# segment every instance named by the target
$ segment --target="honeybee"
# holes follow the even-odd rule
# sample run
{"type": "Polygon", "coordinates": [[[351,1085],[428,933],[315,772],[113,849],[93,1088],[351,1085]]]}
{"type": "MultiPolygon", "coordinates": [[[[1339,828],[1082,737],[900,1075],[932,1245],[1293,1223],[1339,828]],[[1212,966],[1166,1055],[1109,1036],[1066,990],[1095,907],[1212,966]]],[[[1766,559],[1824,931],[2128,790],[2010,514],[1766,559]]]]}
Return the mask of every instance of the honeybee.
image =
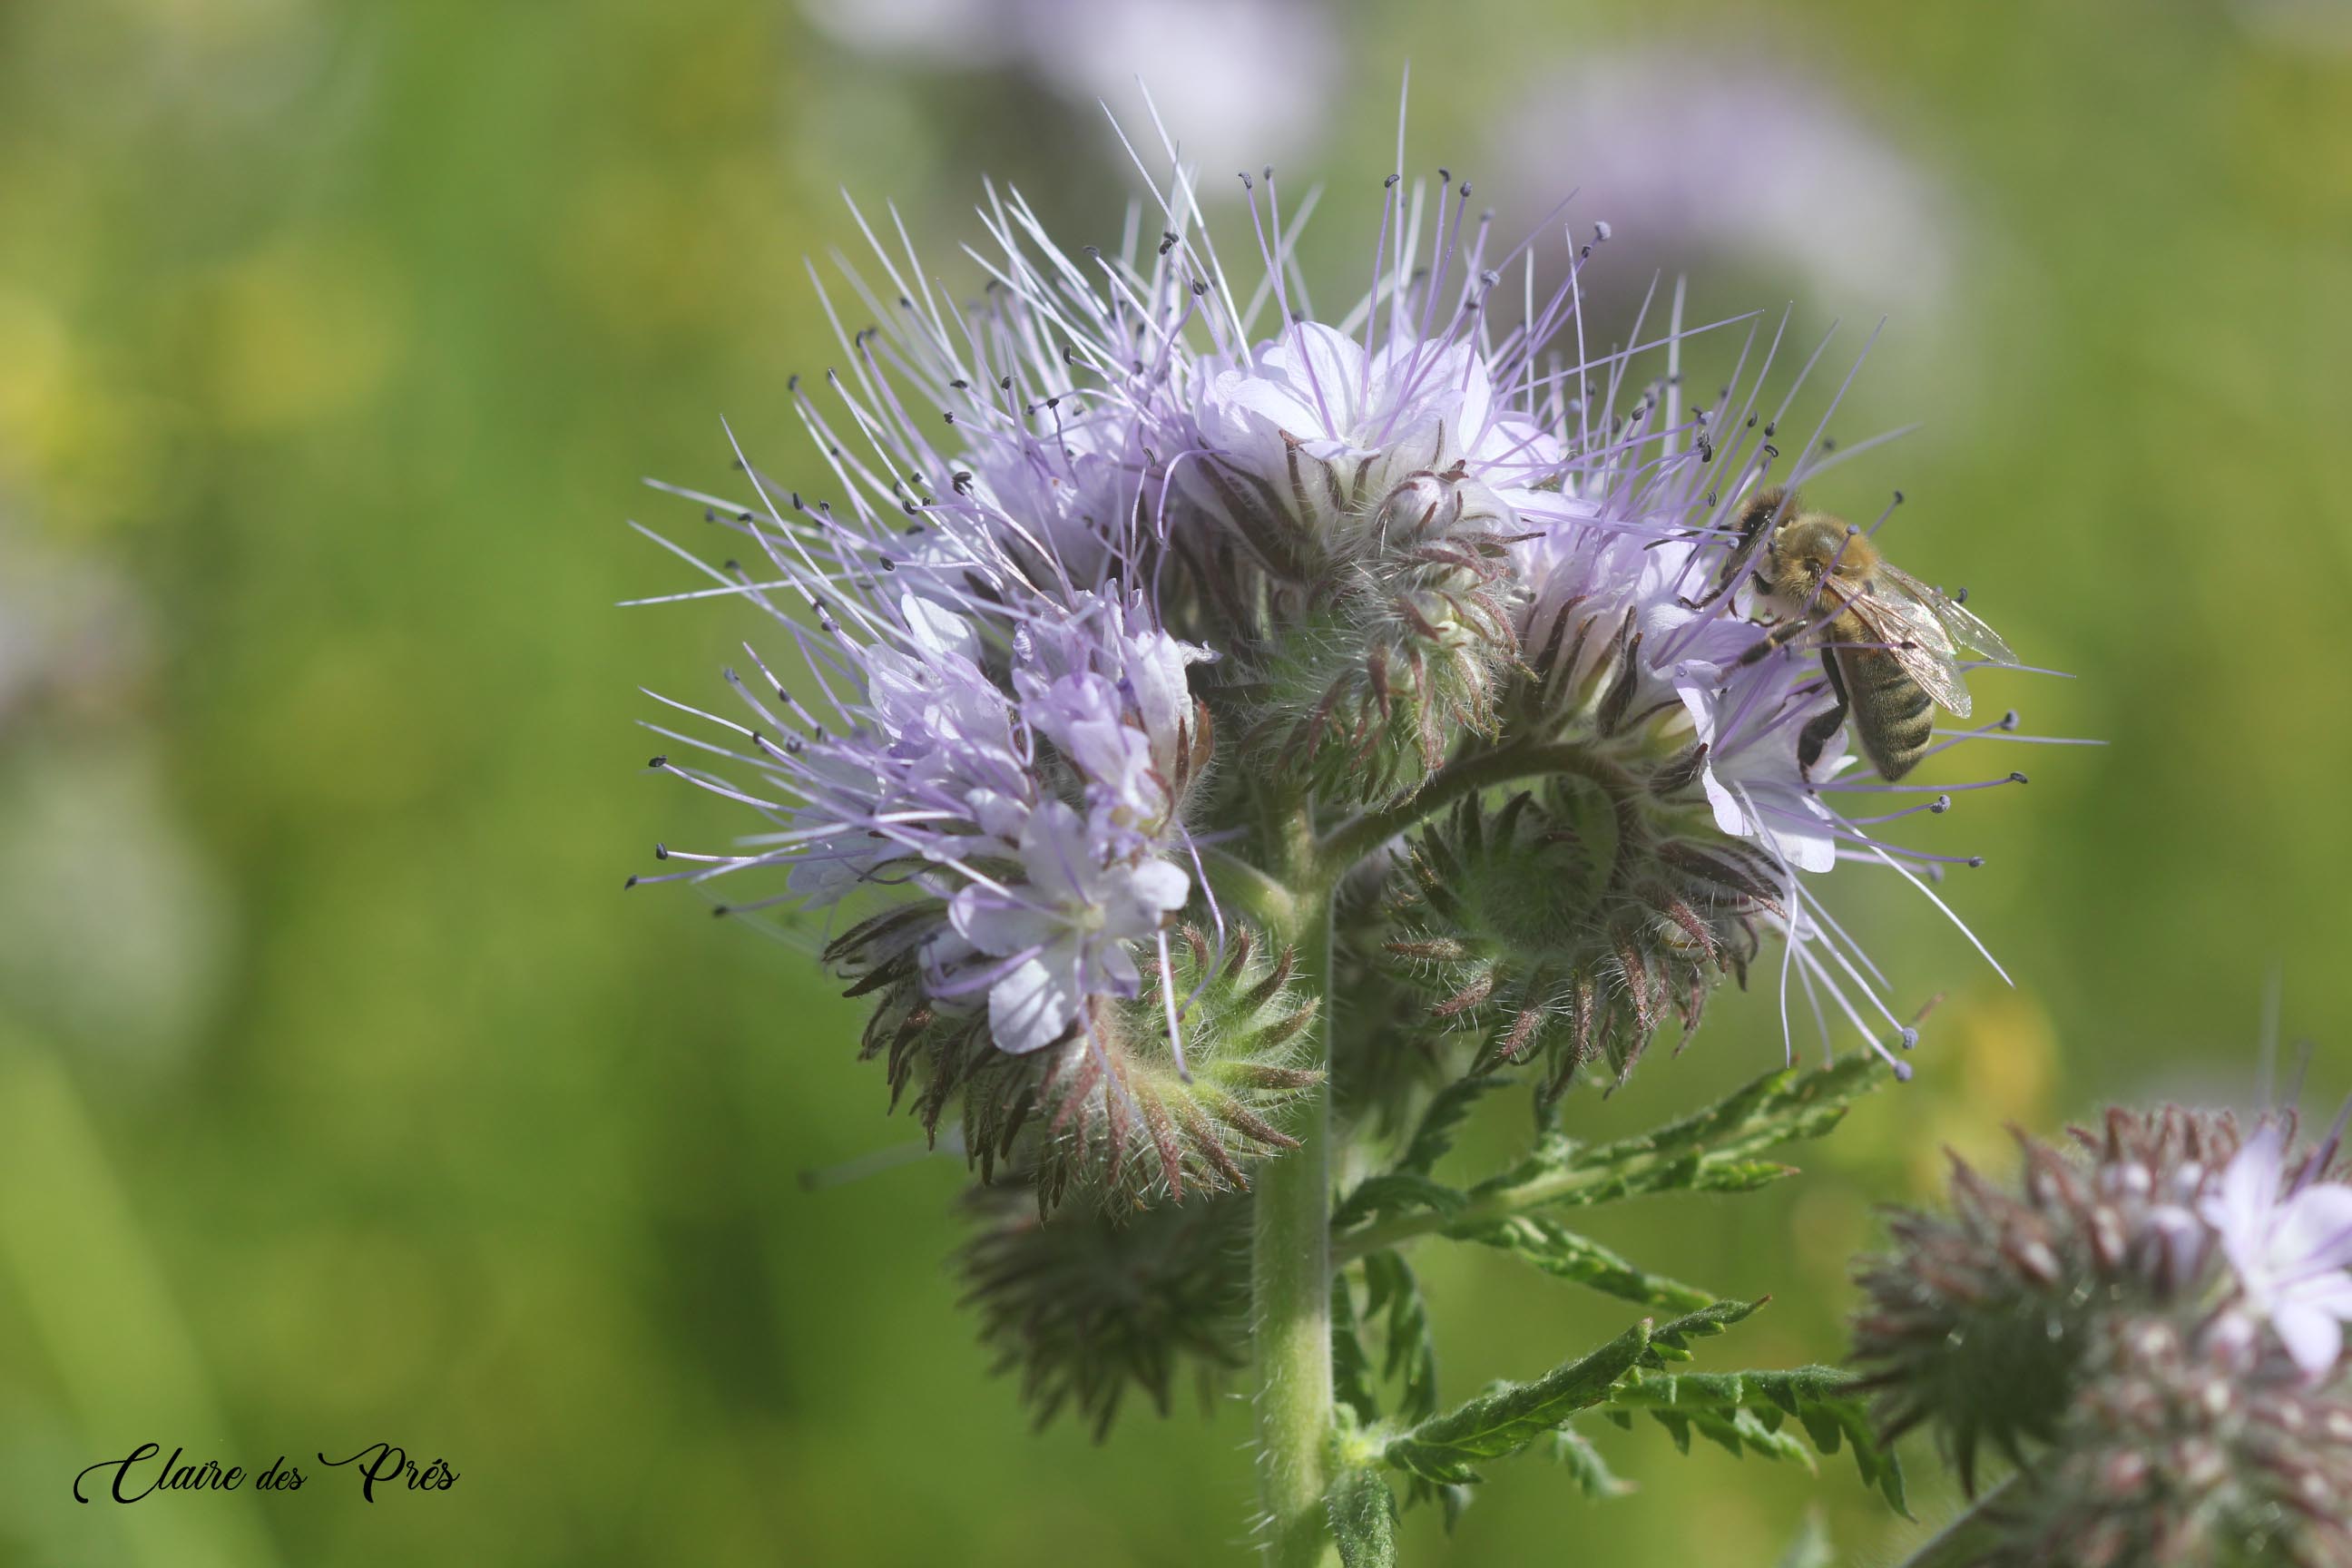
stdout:
{"type": "Polygon", "coordinates": [[[1862,531],[1832,514],[1802,510],[1796,495],[1778,486],[1752,497],[1740,514],[1741,538],[1718,594],[1753,560],[1755,587],[1779,618],[1738,662],[1745,667],[1807,634],[1815,634],[1834,706],[1807,723],[1799,739],[1799,761],[1808,775],[1836,730],[1851,717],[1855,737],[1879,775],[1891,782],[1909,773],[1928,747],[1936,703],[1966,719],[1972,708],[1956,655],[1969,648],[1998,663],[2018,662],[2004,639],[1960,604],[1888,563],[1862,531]]]}

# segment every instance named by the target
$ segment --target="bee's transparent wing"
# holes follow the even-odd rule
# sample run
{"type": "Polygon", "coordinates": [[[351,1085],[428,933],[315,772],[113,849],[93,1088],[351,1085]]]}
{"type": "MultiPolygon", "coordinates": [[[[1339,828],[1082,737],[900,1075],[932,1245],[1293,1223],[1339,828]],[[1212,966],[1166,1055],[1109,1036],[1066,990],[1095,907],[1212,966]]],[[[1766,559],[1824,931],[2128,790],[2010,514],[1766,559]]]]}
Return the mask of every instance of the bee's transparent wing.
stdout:
{"type": "Polygon", "coordinates": [[[1969,717],[1972,703],[1961,676],[1952,641],[1931,606],[1908,598],[1872,595],[1847,600],[1847,607],[1865,629],[1871,641],[1880,645],[1934,700],[1961,718],[1969,717]]]}
{"type": "Polygon", "coordinates": [[[1981,619],[1948,596],[1897,568],[1881,563],[1875,574],[1877,578],[1927,608],[1939,621],[1957,645],[1976,650],[1995,662],[2014,665],[2021,662],[2003,638],[1981,619]]]}

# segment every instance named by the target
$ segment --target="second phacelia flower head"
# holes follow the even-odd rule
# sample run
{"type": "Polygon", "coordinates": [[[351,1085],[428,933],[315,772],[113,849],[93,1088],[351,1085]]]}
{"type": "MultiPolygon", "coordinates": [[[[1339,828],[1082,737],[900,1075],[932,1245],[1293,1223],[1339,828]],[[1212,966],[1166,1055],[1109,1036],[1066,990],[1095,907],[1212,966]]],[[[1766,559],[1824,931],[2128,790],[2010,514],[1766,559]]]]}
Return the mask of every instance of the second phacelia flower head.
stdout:
{"type": "Polygon", "coordinates": [[[2076,1154],[2029,1142],[2021,1191],[2004,1190],[1961,1165],[1954,1174],[1950,1216],[1905,1213],[1895,1220],[1895,1252],[1865,1264],[1855,1353],[1879,1391],[1881,1418],[1893,1429],[1932,1426],[1973,1483],[1979,1444],[1991,1442],[2020,1468],[1990,1510],[2001,1542],[1990,1561],[2005,1566],[2074,1561],[2096,1568],[2266,1562],[2352,1563],[2352,1374],[2343,1352],[2342,1325],[2352,1314],[2352,1191],[2335,1163],[2336,1138],[2296,1152],[2288,1121],[2266,1119],[2242,1140],[2230,1117],[2169,1110],[2148,1115],[2111,1112],[2099,1132],[2078,1132],[2076,1154]]]}

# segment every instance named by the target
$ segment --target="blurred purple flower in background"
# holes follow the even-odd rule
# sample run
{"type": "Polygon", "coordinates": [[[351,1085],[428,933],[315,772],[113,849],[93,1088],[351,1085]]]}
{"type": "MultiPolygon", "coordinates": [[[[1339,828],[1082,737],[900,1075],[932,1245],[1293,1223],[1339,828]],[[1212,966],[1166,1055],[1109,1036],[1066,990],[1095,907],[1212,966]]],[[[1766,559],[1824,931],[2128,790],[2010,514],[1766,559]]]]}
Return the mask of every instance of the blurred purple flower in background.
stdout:
{"type": "Polygon", "coordinates": [[[1492,141],[1502,188],[1526,211],[1546,211],[1566,180],[1577,186],[1576,211],[1609,219],[1628,252],[1618,260],[1667,272],[1781,268],[1817,297],[1926,317],[1946,303],[1953,284],[1957,243],[1950,199],[1933,176],[1843,102],[1826,82],[1766,59],[1663,49],[1591,55],[1539,75],[1521,104],[1502,118],[1492,141]]]}
{"type": "Polygon", "coordinates": [[[1079,107],[1131,96],[1138,68],[1149,68],[1155,96],[1169,124],[1184,126],[1188,153],[1215,166],[1290,156],[1313,142],[1339,70],[1333,8],[1322,0],[803,0],[809,18],[841,44],[865,53],[947,69],[1011,68],[1025,72],[1079,107]]]}

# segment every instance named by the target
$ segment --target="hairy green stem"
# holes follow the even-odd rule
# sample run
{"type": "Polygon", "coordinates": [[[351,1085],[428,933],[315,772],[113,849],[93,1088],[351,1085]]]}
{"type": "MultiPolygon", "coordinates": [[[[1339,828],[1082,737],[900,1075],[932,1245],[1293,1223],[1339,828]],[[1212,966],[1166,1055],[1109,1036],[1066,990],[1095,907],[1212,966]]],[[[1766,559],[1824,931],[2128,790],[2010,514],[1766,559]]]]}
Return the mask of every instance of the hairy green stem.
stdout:
{"type": "Polygon", "coordinates": [[[1607,791],[1624,816],[1639,786],[1633,775],[1590,744],[1577,742],[1558,742],[1537,745],[1508,745],[1475,752],[1450,763],[1430,775],[1414,794],[1393,805],[1362,812],[1332,830],[1319,847],[1324,862],[1342,871],[1383,845],[1459,800],[1480,790],[1524,779],[1570,773],[1587,778],[1607,791]]]}
{"type": "Polygon", "coordinates": [[[1983,1561],[1996,1536],[1989,1517],[2004,1495],[2017,1484],[2013,1476],[1982,1494],[1970,1506],[1906,1559],[1899,1568],[1965,1568],[1983,1561]]]}
{"type": "MultiPolygon", "coordinates": [[[[1329,1093],[1328,1078],[1309,1097],[1291,1128],[1301,1146],[1260,1166],[1255,1184],[1252,1284],[1258,1468],[1267,1562],[1276,1568],[1320,1568],[1338,1560],[1326,1512],[1334,1413],[1330,1341],[1329,1093]]],[[[1292,917],[1277,933],[1297,951],[1296,984],[1320,1003],[1311,1044],[1317,1060],[1328,1067],[1333,1019],[1331,884],[1314,840],[1311,820],[1303,811],[1279,825],[1278,856],[1292,917]]]]}

